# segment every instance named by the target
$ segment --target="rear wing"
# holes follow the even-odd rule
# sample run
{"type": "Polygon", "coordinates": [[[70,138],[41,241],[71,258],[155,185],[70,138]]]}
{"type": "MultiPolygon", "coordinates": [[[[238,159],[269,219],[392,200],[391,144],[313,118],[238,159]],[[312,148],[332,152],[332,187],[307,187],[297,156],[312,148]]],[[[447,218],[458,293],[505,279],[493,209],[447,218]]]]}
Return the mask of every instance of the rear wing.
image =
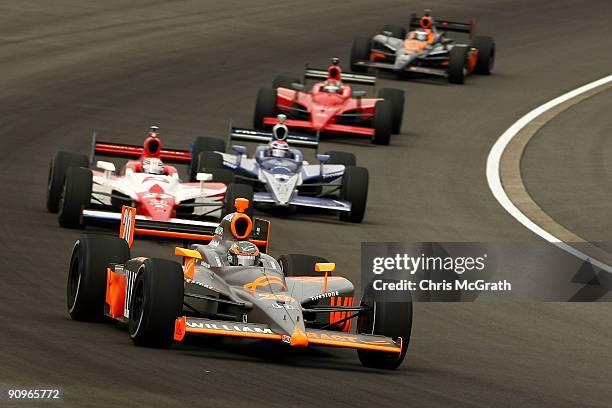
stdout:
{"type": "MultiPolygon", "coordinates": [[[[271,141],[274,133],[266,131],[260,131],[242,128],[232,127],[231,126],[229,134],[230,140],[238,140],[252,142],[260,142],[267,143],[271,141]]],[[[318,147],[319,139],[317,135],[299,135],[290,133],[286,138],[287,141],[290,145],[307,147],[317,149],[318,147]]]]}
{"type": "MultiPolygon", "coordinates": [[[[440,20],[434,19],[433,24],[437,28],[442,31],[465,33],[469,35],[469,38],[471,38],[475,35],[476,29],[476,21],[473,17],[469,22],[460,22],[445,20],[440,20]]],[[[410,20],[410,30],[417,29],[421,27],[421,20],[422,16],[417,16],[416,14],[412,14],[410,20]]]]}
{"type": "MultiPolygon", "coordinates": [[[[92,143],[90,157],[90,162],[94,163],[96,156],[118,157],[125,158],[137,158],[141,156],[143,152],[143,148],[142,146],[110,142],[98,141],[95,131],[92,137],[92,143]]],[[[191,162],[191,153],[189,150],[175,149],[164,149],[162,148],[160,152],[161,159],[169,163],[188,164],[191,162]]]]}
{"type": "MultiPolygon", "coordinates": [[[[207,225],[196,221],[184,220],[180,223],[172,222],[163,222],[147,220],[136,215],[136,208],[128,206],[123,206],[122,208],[119,232],[119,237],[123,239],[132,247],[135,235],[157,237],[162,239],[177,240],[191,243],[194,242],[210,242],[214,237],[216,225],[207,225]]],[[[262,252],[267,253],[270,228],[270,221],[258,218],[253,218],[253,227],[248,239],[259,248],[262,252]]]]}
{"type": "MultiPolygon", "coordinates": [[[[341,78],[343,82],[375,86],[376,82],[376,76],[372,75],[352,73],[342,72],[341,74],[341,78]]],[[[324,80],[328,78],[328,70],[324,69],[310,68],[307,64],[306,66],[304,74],[304,79],[322,79],[324,80]]]]}

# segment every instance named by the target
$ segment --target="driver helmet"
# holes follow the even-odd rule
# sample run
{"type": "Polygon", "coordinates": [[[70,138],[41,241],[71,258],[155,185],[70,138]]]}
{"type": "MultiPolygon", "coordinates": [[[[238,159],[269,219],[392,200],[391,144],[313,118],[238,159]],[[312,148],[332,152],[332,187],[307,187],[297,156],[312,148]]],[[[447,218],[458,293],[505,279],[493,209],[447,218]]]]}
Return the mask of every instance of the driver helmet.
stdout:
{"type": "Polygon", "coordinates": [[[228,252],[227,256],[228,262],[230,266],[254,266],[259,265],[260,255],[259,249],[252,243],[248,241],[240,241],[233,243],[228,252]]]}
{"type": "Polygon", "coordinates": [[[276,140],[270,143],[271,150],[271,154],[273,157],[286,158],[289,154],[289,146],[287,142],[283,140],[276,140]]]}
{"type": "Polygon", "coordinates": [[[143,161],[142,166],[144,174],[145,173],[159,175],[164,173],[164,170],[163,163],[160,159],[156,158],[145,158],[143,161]]]}
{"type": "Polygon", "coordinates": [[[428,38],[428,33],[425,31],[420,30],[415,32],[415,36],[414,38],[419,41],[426,41],[428,38]]]}
{"type": "Polygon", "coordinates": [[[340,81],[330,80],[329,80],[324,83],[323,90],[324,92],[338,94],[340,93],[341,89],[340,87],[341,85],[340,81]]]}

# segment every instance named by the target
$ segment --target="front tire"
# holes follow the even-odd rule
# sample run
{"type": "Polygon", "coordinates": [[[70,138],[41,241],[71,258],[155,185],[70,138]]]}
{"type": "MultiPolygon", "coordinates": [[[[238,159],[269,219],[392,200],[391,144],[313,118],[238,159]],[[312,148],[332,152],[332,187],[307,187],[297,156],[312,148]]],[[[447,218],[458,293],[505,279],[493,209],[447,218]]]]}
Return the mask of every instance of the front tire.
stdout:
{"type": "Polygon", "coordinates": [[[267,117],[275,117],[277,110],[276,102],[277,98],[276,90],[269,88],[263,88],[258,91],[254,113],[253,125],[256,130],[263,130],[267,127],[264,123],[264,119],[267,117]]]}
{"type": "Polygon", "coordinates": [[[369,174],[367,169],[361,167],[347,166],[345,170],[343,177],[340,195],[341,199],[351,203],[351,210],[347,212],[345,211],[340,212],[340,219],[347,222],[359,223],[363,220],[365,212],[368,192],[369,174]]]}
{"type": "Polygon", "coordinates": [[[393,116],[392,132],[395,134],[399,134],[401,130],[404,109],[405,95],[403,90],[396,89],[392,88],[381,88],[378,93],[378,97],[388,101],[392,103],[392,118],[393,116]]]}
{"type": "MultiPolygon", "coordinates": [[[[225,152],[226,146],[224,140],[210,137],[197,137],[193,143],[191,151],[192,157],[189,169],[189,178],[191,182],[195,182],[197,173],[200,166],[200,154],[203,152],[225,152]]],[[[208,167],[215,166],[220,160],[212,157],[213,164],[204,163],[204,165],[208,167]]],[[[221,159],[221,169],[222,167],[222,157],[221,159]]]]}
{"type": "Polygon", "coordinates": [[[184,289],[183,271],[181,265],[173,261],[152,258],[144,261],[138,272],[131,295],[128,324],[130,336],[135,345],[150,347],[168,348],[172,346],[175,322],[182,312],[184,289]]]}
{"type": "Polygon", "coordinates": [[[372,143],[382,145],[388,145],[390,141],[390,137],[393,129],[393,108],[392,103],[386,100],[376,101],[373,123],[374,133],[372,139],[372,143]]]}
{"type": "Polygon", "coordinates": [[[465,79],[465,70],[467,59],[467,47],[463,46],[459,46],[455,45],[450,51],[449,55],[448,76],[449,83],[458,84],[463,84],[465,79]]]}
{"type": "Polygon", "coordinates": [[[69,167],[82,167],[87,168],[89,165],[89,159],[84,155],[70,152],[60,151],[54,155],[50,163],[48,178],[48,186],[46,200],[46,206],[48,211],[52,213],[57,213],[59,208],[59,202],[64,183],[66,172],[69,167]]]}
{"type": "Polygon", "coordinates": [[[285,75],[277,75],[274,79],[272,85],[273,88],[276,89],[280,87],[290,89],[292,89],[292,84],[295,83],[301,83],[301,80],[298,78],[292,77],[285,75]]]}
{"type": "Polygon", "coordinates": [[[476,36],[471,40],[470,46],[479,50],[477,62],[474,71],[476,74],[489,75],[493,69],[495,61],[496,45],[493,38],[488,36],[476,36]]]}
{"type": "Polygon", "coordinates": [[[369,69],[367,66],[360,65],[356,62],[363,61],[370,61],[371,43],[372,41],[370,36],[361,34],[354,38],[350,56],[351,66],[351,70],[354,72],[365,72],[369,69]]]}
{"type": "Polygon", "coordinates": [[[287,254],[279,257],[278,261],[285,276],[297,276],[320,277],[323,275],[319,272],[315,272],[314,268],[316,263],[328,263],[329,261],[322,257],[299,254],[287,254]]]}
{"type": "Polygon", "coordinates": [[[401,365],[404,359],[410,342],[413,312],[411,295],[409,291],[403,292],[404,299],[389,299],[387,292],[375,291],[370,284],[365,291],[360,306],[370,309],[366,312],[360,312],[357,324],[357,333],[380,335],[397,339],[398,337],[402,339],[402,347],[400,355],[385,352],[366,350],[358,350],[359,359],[364,366],[383,369],[396,369],[401,365]]]}
{"type": "Polygon", "coordinates": [[[113,236],[97,235],[87,235],[79,238],[74,245],[69,267],[67,287],[67,308],[72,319],[79,321],[94,321],[101,320],[104,314],[107,268],[109,264],[114,263],[123,264],[130,259],[130,249],[125,240],[113,236]]]}
{"type": "Polygon", "coordinates": [[[324,154],[331,156],[330,157],[325,164],[339,164],[347,166],[356,166],[356,157],[353,153],[340,151],[329,151],[324,154]]]}
{"type": "Polygon", "coordinates": [[[389,36],[396,38],[404,40],[406,37],[406,30],[404,27],[393,25],[389,25],[389,24],[384,26],[382,32],[389,32],[392,34],[389,36]]]}
{"type": "Polygon", "coordinates": [[[76,229],[83,228],[82,214],[82,210],[89,206],[91,199],[93,178],[91,170],[78,167],[72,167],[67,170],[62,193],[60,197],[59,204],[58,220],[60,225],[65,228],[71,228],[76,229]]]}

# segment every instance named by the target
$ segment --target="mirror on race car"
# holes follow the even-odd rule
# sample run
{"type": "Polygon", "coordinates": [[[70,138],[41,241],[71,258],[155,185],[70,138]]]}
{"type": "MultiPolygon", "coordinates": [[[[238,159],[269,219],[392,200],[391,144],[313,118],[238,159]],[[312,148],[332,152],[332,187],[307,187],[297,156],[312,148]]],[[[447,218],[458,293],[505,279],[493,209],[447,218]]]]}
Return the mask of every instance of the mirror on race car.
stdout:
{"type": "Polygon", "coordinates": [[[238,154],[241,155],[246,154],[247,148],[244,146],[238,145],[234,145],[233,147],[232,145],[232,150],[238,154]]]}
{"type": "Polygon", "coordinates": [[[365,97],[367,93],[367,91],[361,90],[354,90],[353,92],[353,96],[357,98],[365,97]]]}
{"type": "Polygon", "coordinates": [[[209,173],[197,173],[196,178],[196,180],[201,182],[210,181],[213,179],[213,175],[209,173]]]}
{"type": "Polygon", "coordinates": [[[305,90],[305,86],[303,84],[297,83],[292,83],[291,86],[292,89],[300,92],[304,92],[305,90]]]}
{"type": "Polygon", "coordinates": [[[322,163],[324,163],[329,160],[330,156],[331,155],[325,154],[316,154],[316,159],[322,163]]]}
{"type": "Polygon", "coordinates": [[[116,169],[114,164],[110,162],[104,161],[97,161],[96,163],[96,167],[105,171],[112,172],[114,172],[116,169]]]}

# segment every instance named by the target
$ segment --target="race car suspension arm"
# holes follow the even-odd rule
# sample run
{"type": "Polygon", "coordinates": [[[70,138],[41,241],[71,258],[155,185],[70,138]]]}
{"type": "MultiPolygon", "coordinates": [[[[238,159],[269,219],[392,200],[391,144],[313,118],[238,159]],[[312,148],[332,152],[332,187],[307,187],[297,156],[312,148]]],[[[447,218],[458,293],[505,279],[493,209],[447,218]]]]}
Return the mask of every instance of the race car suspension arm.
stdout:
{"type": "Polygon", "coordinates": [[[216,302],[233,305],[239,307],[246,309],[252,309],[252,304],[242,302],[238,302],[230,300],[217,298],[212,296],[196,294],[192,293],[185,293],[184,296],[186,297],[216,302]]]}

